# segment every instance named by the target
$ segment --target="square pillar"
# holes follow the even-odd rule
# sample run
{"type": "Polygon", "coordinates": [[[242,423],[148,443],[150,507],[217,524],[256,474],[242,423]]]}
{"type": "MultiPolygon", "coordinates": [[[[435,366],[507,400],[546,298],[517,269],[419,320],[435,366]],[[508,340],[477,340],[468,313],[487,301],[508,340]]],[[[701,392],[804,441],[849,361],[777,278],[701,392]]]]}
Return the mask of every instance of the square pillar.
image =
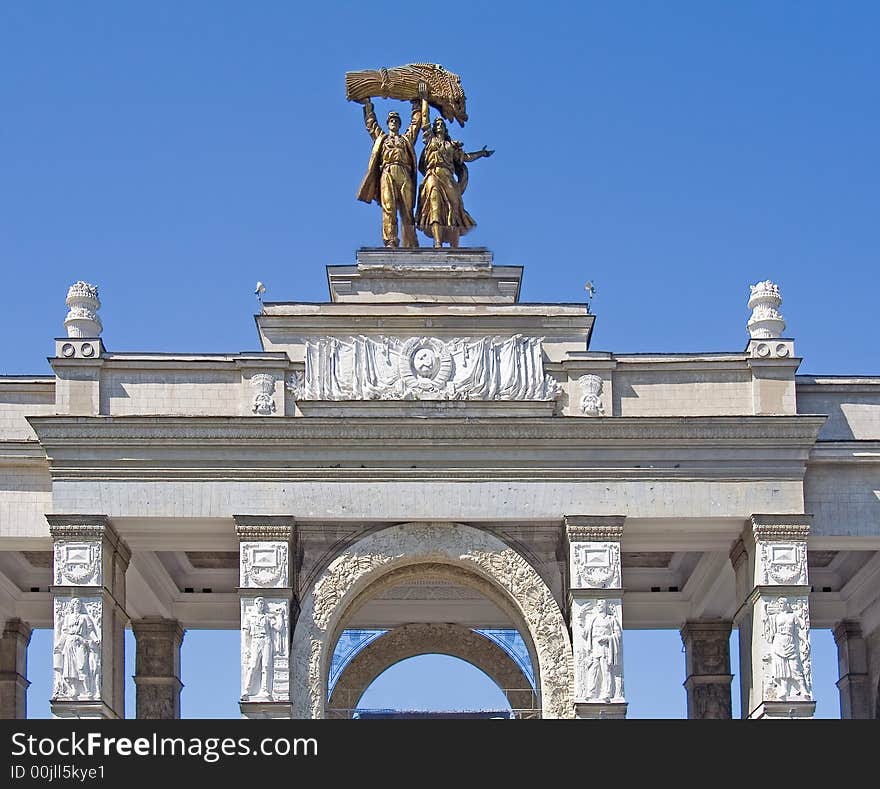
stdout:
{"type": "Polygon", "coordinates": [[[136,672],[134,679],[136,686],[136,714],[138,719],[180,719],[180,693],[183,685],[180,679],[180,654],[184,631],[177,620],[158,617],[149,617],[131,622],[136,641],[136,672]]]}
{"type": "Polygon", "coordinates": [[[52,587],[54,618],[53,662],[54,680],[51,707],[53,716],[63,718],[124,718],[124,632],[128,622],[125,606],[125,574],[130,558],[130,552],[105,515],[47,515],[54,544],[53,581],[52,587]]]}
{"type": "Polygon", "coordinates": [[[735,572],[737,595],[742,602],[735,616],[740,635],[741,716],[749,718],[810,718],[816,709],[812,693],[810,643],[809,590],[807,563],[807,539],[810,527],[810,515],[760,515],[756,514],[730,553],[735,572]]]}
{"type": "Polygon", "coordinates": [[[843,620],[834,627],[833,633],[838,652],[839,679],[836,684],[840,695],[841,718],[850,719],[871,719],[871,691],[868,667],[867,647],[859,622],[855,620],[843,620]]]}
{"type": "Polygon", "coordinates": [[[565,516],[569,561],[570,616],[575,668],[575,711],[578,718],[625,718],[627,705],[624,696],[622,642],[622,580],[620,546],[625,516],[565,516]]]}
{"type": "Polygon", "coordinates": [[[295,527],[294,518],[287,516],[236,516],[236,532],[239,539],[241,636],[241,686],[240,709],[243,718],[290,718],[292,714],[290,699],[290,646],[298,608],[295,596],[295,527]]]}
{"type": "Polygon", "coordinates": [[[27,690],[30,684],[27,678],[27,651],[33,629],[19,618],[11,618],[6,621],[0,640],[0,719],[25,719],[27,715],[27,690]]]}
{"type": "Polygon", "coordinates": [[[731,695],[730,650],[729,640],[732,628],[732,622],[717,620],[688,621],[680,632],[686,653],[686,680],[684,684],[687,694],[688,719],[730,719],[732,715],[731,695]]]}

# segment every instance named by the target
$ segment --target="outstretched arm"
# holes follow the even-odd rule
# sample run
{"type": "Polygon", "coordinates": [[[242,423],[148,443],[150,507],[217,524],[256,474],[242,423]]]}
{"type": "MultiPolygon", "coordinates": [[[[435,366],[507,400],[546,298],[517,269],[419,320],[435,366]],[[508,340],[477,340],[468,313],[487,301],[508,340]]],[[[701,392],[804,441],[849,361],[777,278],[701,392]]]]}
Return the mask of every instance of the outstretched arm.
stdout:
{"type": "Polygon", "coordinates": [[[488,150],[485,145],[481,150],[473,152],[465,153],[463,154],[463,158],[465,162],[469,162],[473,161],[477,159],[491,156],[495,152],[493,148],[493,150],[488,150]]]}
{"type": "Polygon", "coordinates": [[[374,107],[369,97],[363,101],[363,110],[365,126],[372,139],[376,140],[383,132],[376,119],[374,107]]]}

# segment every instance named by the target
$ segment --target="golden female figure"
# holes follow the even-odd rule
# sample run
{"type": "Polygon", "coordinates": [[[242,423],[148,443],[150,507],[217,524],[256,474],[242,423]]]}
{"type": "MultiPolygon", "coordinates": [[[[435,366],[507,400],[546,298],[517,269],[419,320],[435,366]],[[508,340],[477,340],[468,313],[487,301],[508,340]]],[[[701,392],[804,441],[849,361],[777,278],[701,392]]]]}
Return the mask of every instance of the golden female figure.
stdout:
{"type": "Polygon", "coordinates": [[[424,177],[419,189],[416,217],[416,227],[434,240],[434,247],[440,247],[446,242],[452,247],[459,247],[459,238],[475,227],[476,223],[464,208],[462,198],[468,182],[468,171],[465,163],[481,158],[491,156],[494,151],[485,149],[470,153],[464,152],[462,143],[450,139],[445,121],[440,116],[430,125],[427,106],[423,105],[422,116],[424,145],[419,162],[419,170],[424,177]]]}

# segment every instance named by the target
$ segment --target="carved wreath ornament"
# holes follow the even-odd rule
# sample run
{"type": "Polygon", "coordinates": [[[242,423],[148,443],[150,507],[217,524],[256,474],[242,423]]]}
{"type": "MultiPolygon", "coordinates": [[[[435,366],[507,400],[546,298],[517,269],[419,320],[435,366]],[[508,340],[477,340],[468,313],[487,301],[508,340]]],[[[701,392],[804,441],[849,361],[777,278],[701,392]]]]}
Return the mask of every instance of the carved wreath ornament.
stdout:
{"type": "Polygon", "coordinates": [[[773,583],[783,585],[800,585],[806,583],[805,567],[806,563],[806,544],[773,544],[764,543],[761,545],[762,561],[766,583],[773,583]]]}
{"type": "Polygon", "coordinates": [[[578,588],[604,588],[620,586],[618,570],[620,563],[620,549],[618,543],[602,545],[579,544],[575,546],[574,561],[576,572],[575,582],[578,588]]]}
{"type": "Polygon", "coordinates": [[[101,552],[101,546],[97,543],[55,543],[55,584],[81,585],[93,581],[101,582],[97,577],[100,568],[101,552]]]}
{"type": "Polygon", "coordinates": [[[452,356],[445,344],[434,338],[412,338],[404,343],[402,352],[399,357],[398,367],[401,378],[407,391],[443,391],[453,372],[453,363],[452,356]]]}
{"type": "Polygon", "coordinates": [[[258,545],[242,545],[241,552],[242,580],[247,584],[252,584],[259,587],[275,587],[283,584],[286,573],[287,549],[285,545],[279,545],[269,546],[257,544],[258,545]]]}

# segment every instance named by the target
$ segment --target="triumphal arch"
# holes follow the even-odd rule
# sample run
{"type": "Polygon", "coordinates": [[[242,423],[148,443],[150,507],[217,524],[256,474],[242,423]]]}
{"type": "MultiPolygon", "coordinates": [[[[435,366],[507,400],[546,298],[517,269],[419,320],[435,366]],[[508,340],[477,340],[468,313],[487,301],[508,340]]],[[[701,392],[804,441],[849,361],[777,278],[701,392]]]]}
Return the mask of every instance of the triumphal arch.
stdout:
{"type": "Polygon", "coordinates": [[[780,289],[768,280],[743,289],[743,347],[712,353],[616,353],[590,348],[595,317],[587,304],[521,302],[522,266],[495,262],[490,250],[458,243],[475,224],[462,203],[468,163],[492,151],[466,153],[429,109],[437,106],[448,120],[467,118],[457,77],[426,63],[400,71],[359,72],[348,81],[349,98],[360,103],[373,148],[359,198],[382,205],[382,246],[361,248],[346,264],[327,266],[328,299],[321,303],[266,302],[256,317],[259,350],[221,354],[128,353],[104,344],[97,286],[79,281],[67,293],[66,336],[55,340],[50,376],[0,378],[0,716],[24,717],[31,629],[53,628],[53,713],[58,717],[122,717],[124,629],[135,631],[138,718],[180,716],[180,652],[187,628],[238,629],[242,637],[240,706],[243,717],[351,717],[371,680],[397,660],[432,651],[458,656],[481,668],[500,685],[518,717],[619,719],[627,710],[622,631],[626,628],[679,628],[686,654],[687,711],[692,718],[730,718],[732,692],[738,692],[744,717],[811,717],[814,711],[808,630],[832,627],[839,651],[841,716],[877,717],[880,674],[880,378],[798,376],[799,350],[782,317],[780,289]],[[384,131],[369,100],[374,95],[411,100],[410,128],[391,112],[384,131]],[[730,658],[731,629],[739,629],[739,654],[730,658]],[[340,643],[353,644],[340,662],[340,643]]]}

